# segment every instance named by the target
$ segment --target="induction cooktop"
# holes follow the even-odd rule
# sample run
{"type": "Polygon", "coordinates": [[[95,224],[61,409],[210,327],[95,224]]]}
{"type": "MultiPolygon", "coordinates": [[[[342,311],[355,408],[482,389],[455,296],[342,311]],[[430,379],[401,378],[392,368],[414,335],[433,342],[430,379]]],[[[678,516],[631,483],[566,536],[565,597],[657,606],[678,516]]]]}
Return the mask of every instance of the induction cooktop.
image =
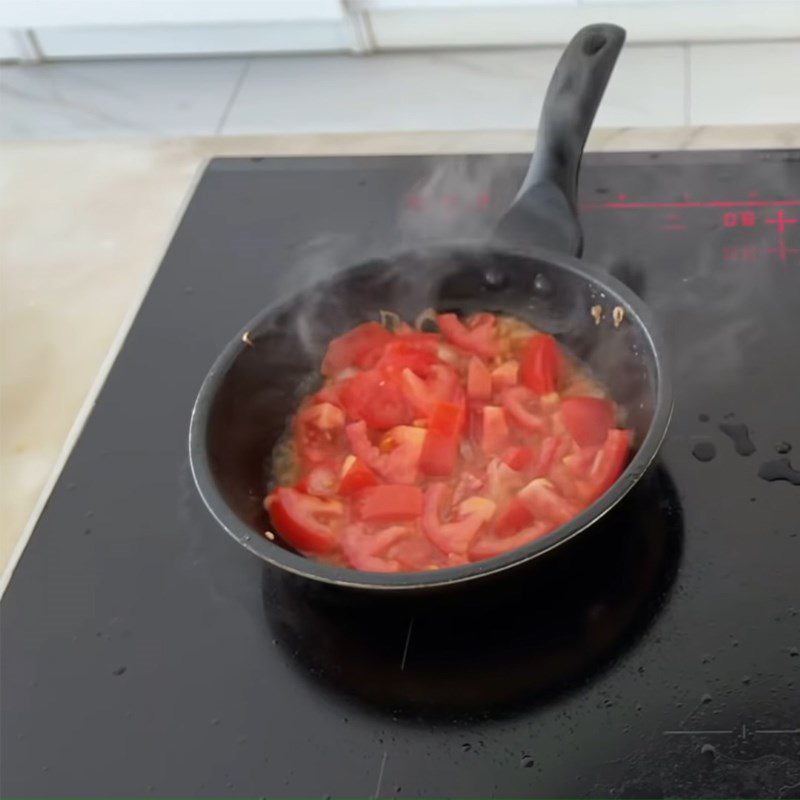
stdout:
{"type": "Polygon", "coordinates": [[[665,333],[674,376],[676,411],[658,463],[630,496],[598,525],[490,597],[468,592],[447,603],[368,602],[306,585],[261,563],[226,535],[206,511],[192,483],[187,456],[188,421],[196,392],[215,356],[245,322],[284,291],[369,256],[432,243],[486,237],[515,192],[528,160],[522,156],[215,159],[208,165],[123,346],[2,598],[0,789],[4,796],[464,796],[799,797],[800,782],[800,151],[587,154],[581,178],[581,212],[586,234],[585,256],[615,274],[646,299],[665,333]]]}

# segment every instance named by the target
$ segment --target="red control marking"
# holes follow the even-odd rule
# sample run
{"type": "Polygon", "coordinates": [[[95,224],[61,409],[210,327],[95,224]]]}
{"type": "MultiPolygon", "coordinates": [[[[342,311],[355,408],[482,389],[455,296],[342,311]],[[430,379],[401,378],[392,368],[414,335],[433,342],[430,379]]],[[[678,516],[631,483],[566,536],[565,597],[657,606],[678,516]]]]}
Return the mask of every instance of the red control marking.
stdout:
{"type": "Polygon", "coordinates": [[[779,209],[776,219],[766,219],[765,224],[774,224],[778,225],[778,231],[782,236],[784,233],[784,226],[790,224],[796,224],[799,220],[785,217],[782,209],[779,209]]]}
{"type": "Polygon", "coordinates": [[[661,209],[684,208],[727,208],[750,207],[795,206],[800,206],[800,200],[743,200],[739,201],[694,201],[672,202],[624,202],[590,203],[583,206],[584,209],[661,209]]]}
{"type": "Polygon", "coordinates": [[[778,247],[770,248],[766,251],[770,254],[777,253],[782,262],[786,262],[788,255],[800,252],[797,248],[786,246],[783,236],[780,237],[780,238],[778,247]]]}

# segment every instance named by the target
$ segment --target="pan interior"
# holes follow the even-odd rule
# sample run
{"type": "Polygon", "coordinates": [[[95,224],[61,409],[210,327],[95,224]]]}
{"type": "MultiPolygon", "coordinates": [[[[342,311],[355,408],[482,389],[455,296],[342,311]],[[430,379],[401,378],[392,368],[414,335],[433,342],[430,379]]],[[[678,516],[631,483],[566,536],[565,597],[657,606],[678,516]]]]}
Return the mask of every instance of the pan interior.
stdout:
{"type": "Polygon", "coordinates": [[[271,480],[273,452],[301,398],[319,384],[318,368],[329,341],[363,321],[377,320],[382,310],[393,311],[409,322],[426,308],[467,314],[484,311],[514,315],[555,336],[563,346],[589,366],[623,410],[625,424],[634,431],[634,448],[639,449],[654,417],[657,389],[656,359],[649,336],[634,309],[603,282],[576,267],[526,256],[491,251],[412,254],[356,266],[314,285],[259,315],[248,332],[251,345],[239,343],[221,366],[210,407],[206,434],[211,476],[224,500],[245,524],[259,533],[271,526],[261,503],[271,480]],[[619,306],[625,315],[619,327],[613,324],[613,309],[619,306]],[[604,314],[599,326],[590,311],[598,305],[604,314]]]}

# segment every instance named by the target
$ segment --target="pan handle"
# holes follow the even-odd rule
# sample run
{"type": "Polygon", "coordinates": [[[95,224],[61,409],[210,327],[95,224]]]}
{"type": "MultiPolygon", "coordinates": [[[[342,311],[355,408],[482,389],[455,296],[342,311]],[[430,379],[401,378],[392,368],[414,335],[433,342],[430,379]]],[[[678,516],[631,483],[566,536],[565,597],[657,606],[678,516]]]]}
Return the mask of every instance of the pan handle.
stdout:
{"type": "Polygon", "coordinates": [[[625,29],[611,24],[595,24],[582,28],[568,44],[557,65],[547,90],[540,117],[535,151],[519,192],[497,226],[495,236],[501,243],[520,246],[532,244],[578,256],[583,250],[583,236],[577,213],[577,186],[579,169],[584,146],[598,107],[625,40],[625,29]]]}

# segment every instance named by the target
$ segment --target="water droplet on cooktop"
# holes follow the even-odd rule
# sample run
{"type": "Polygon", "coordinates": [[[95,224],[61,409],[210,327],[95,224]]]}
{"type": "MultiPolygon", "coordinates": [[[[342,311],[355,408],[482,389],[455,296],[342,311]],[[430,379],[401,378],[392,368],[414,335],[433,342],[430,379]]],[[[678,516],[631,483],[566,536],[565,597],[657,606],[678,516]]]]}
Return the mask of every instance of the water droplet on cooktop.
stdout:
{"type": "Polygon", "coordinates": [[[466,742],[461,745],[463,751],[467,752],[471,750],[471,744],[466,742]]]}
{"type": "Polygon", "coordinates": [[[775,445],[775,449],[778,453],[783,455],[787,454],[791,452],[792,446],[789,442],[782,441],[775,445]]]}
{"type": "Polygon", "coordinates": [[[701,696],[701,703],[706,704],[708,704],[712,702],[712,697],[710,694],[706,693],[701,696]]]}
{"type": "Polygon", "coordinates": [[[710,419],[709,415],[704,413],[700,413],[698,417],[699,421],[704,422],[708,422],[710,419]]]}
{"type": "Polygon", "coordinates": [[[715,758],[717,754],[717,749],[712,745],[707,743],[702,745],[700,749],[700,753],[704,756],[711,759],[715,758]]]}
{"type": "Polygon", "coordinates": [[[751,680],[750,676],[744,676],[742,679],[742,683],[746,685],[750,684],[751,680]]]}
{"type": "Polygon", "coordinates": [[[529,755],[523,755],[520,762],[521,766],[525,768],[532,768],[534,765],[534,759],[529,755]]]}
{"type": "Polygon", "coordinates": [[[758,473],[759,477],[769,482],[778,481],[786,481],[796,486],[800,486],[800,471],[793,468],[788,458],[782,458],[764,462],[760,467],[758,473]]]}
{"type": "Polygon", "coordinates": [[[220,719],[218,718],[213,718],[211,721],[211,725],[214,726],[218,726],[220,723],[220,719]]]}
{"type": "Polygon", "coordinates": [[[800,650],[796,647],[792,647],[789,649],[789,653],[790,657],[798,657],[800,654],[800,650]]]}
{"type": "Polygon", "coordinates": [[[706,664],[710,663],[713,658],[714,657],[710,654],[703,654],[701,657],[701,663],[706,664]]]}
{"type": "Polygon", "coordinates": [[[757,449],[751,440],[747,426],[741,423],[720,423],[719,426],[720,431],[729,437],[733,442],[736,453],[742,456],[748,456],[754,453],[757,449]]]}
{"type": "Polygon", "coordinates": [[[716,450],[715,446],[712,442],[704,440],[696,443],[692,450],[692,454],[698,461],[705,462],[709,462],[715,458],[716,454],[716,450]]]}
{"type": "Polygon", "coordinates": [[[113,670],[113,675],[116,676],[120,676],[124,674],[127,670],[126,666],[123,665],[118,667],[113,670]]]}

